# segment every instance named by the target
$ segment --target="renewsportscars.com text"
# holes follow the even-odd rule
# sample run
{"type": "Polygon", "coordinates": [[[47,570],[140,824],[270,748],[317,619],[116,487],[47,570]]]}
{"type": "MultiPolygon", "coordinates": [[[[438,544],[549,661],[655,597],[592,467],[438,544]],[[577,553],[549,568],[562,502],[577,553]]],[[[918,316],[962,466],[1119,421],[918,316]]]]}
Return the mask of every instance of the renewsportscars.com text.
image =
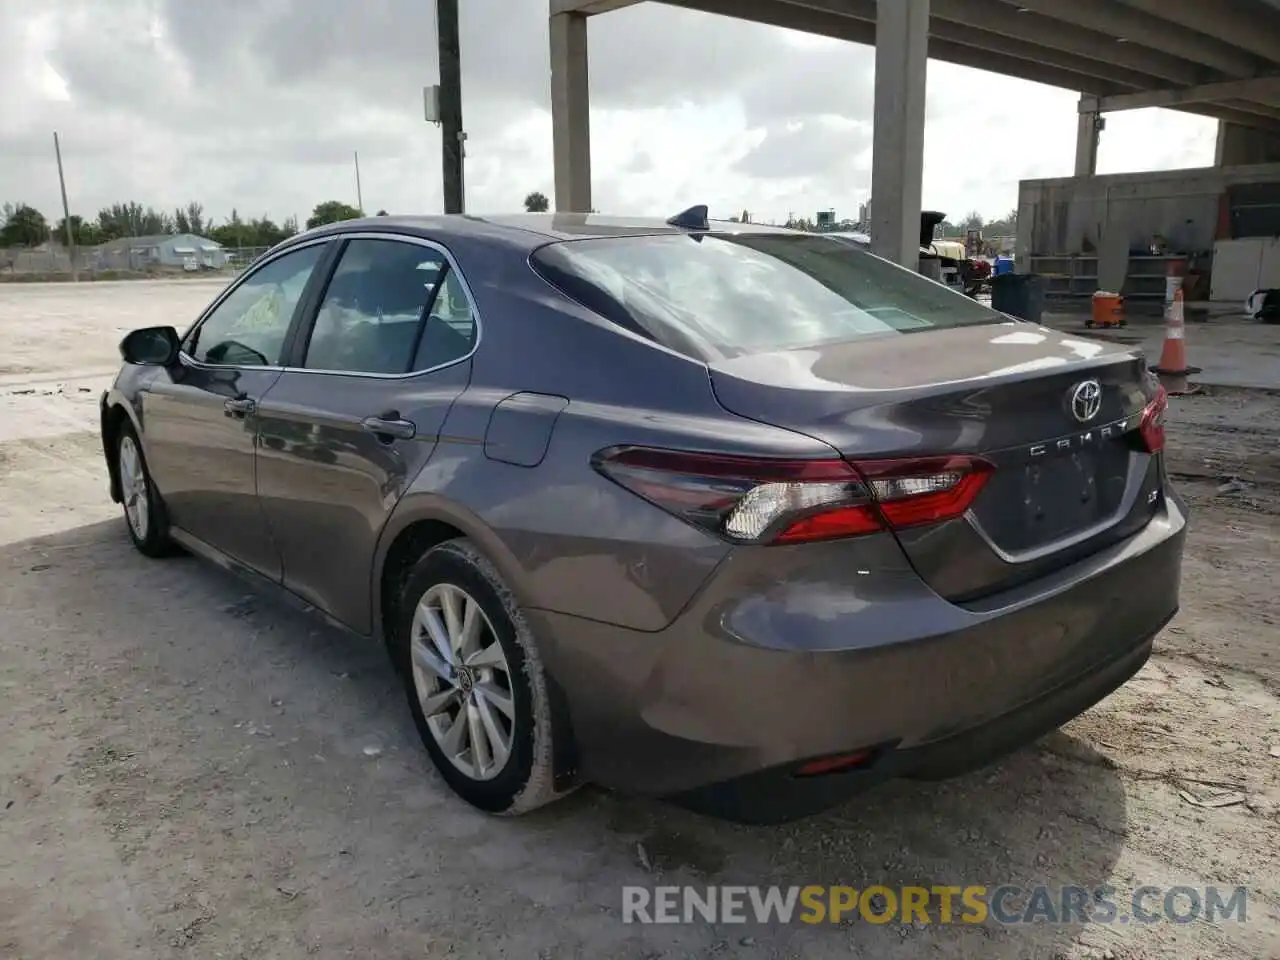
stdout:
{"type": "Polygon", "coordinates": [[[1130,924],[1246,921],[1248,890],[1243,887],[1141,886],[1125,893],[1112,886],[1023,887],[1006,885],[864,887],[808,885],[787,887],[771,886],[629,886],[623,888],[623,922],[649,924],[704,923],[838,923],[856,921],[871,923],[982,924],[991,921],[1005,925],[1036,924],[1130,924]]]}

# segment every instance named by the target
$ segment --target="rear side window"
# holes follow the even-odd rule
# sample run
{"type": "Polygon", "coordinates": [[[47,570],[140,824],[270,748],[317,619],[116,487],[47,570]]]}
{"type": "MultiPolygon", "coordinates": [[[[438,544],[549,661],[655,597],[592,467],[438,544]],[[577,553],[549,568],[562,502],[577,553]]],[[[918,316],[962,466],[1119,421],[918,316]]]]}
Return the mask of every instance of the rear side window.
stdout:
{"type": "Polygon", "coordinates": [[[446,256],[435,249],[397,240],[360,238],[349,241],[323,296],[306,349],[304,365],[308,369],[347,373],[404,374],[450,363],[469,353],[476,337],[470,304],[446,256]]]}
{"type": "Polygon", "coordinates": [[[707,360],[882,335],[975,324],[1005,322],[1005,317],[916,273],[880,260],[846,241],[820,235],[712,233],[620,237],[561,242],[536,250],[532,261],[542,275],[568,295],[621,324],[640,329],[666,346],[707,360]]]}

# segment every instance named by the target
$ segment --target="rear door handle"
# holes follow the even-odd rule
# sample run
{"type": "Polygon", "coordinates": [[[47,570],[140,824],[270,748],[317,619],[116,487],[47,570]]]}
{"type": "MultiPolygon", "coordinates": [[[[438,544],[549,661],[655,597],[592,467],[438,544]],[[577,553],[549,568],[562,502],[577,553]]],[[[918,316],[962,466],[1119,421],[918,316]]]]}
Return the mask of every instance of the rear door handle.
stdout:
{"type": "Polygon", "coordinates": [[[366,417],[360,421],[361,429],[384,440],[388,438],[395,439],[410,440],[416,436],[416,426],[413,422],[400,418],[395,412],[385,415],[366,417]]]}
{"type": "Polygon", "coordinates": [[[253,413],[256,408],[256,401],[250,398],[242,397],[224,401],[224,408],[227,416],[240,417],[253,413]]]}

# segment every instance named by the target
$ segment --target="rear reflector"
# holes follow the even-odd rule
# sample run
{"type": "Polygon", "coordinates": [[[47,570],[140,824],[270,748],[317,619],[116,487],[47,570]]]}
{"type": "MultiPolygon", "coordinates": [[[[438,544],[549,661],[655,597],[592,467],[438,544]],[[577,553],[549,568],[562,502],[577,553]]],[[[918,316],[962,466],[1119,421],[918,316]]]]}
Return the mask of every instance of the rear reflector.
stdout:
{"type": "Polygon", "coordinates": [[[622,486],[687,521],[733,541],[752,543],[796,543],[847,537],[944,521],[964,514],[988,478],[993,465],[978,457],[954,456],[850,463],[841,459],[793,460],[742,457],[638,447],[617,447],[602,451],[592,461],[596,469],[622,486]]]}
{"type": "Polygon", "coordinates": [[[862,750],[818,758],[804,763],[796,769],[795,775],[801,777],[816,776],[827,774],[842,772],[865,765],[872,757],[872,750],[862,750]]]}

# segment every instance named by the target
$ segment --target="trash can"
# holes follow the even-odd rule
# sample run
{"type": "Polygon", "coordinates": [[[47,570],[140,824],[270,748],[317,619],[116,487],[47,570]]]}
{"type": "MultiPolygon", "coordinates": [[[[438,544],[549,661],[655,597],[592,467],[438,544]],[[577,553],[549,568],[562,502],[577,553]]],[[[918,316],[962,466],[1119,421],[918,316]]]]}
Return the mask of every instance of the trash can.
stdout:
{"type": "Polygon", "coordinates": [[[1044,299],[1044,282],[1040,275],[1007,273],[992,277],[992,305],[993,309],[1030,322],[1037,323],[1041,322],[1044,299]]]}
{"type": "Polygon", "coordinates": [[[1123,312],[1123,297],[1119,294],[1106,291],[1097,291],[1091,297],[1091,316],[1084,322],[1087,328],[1099,327],[1106,328],[1127,325],[1123,312]]]}

